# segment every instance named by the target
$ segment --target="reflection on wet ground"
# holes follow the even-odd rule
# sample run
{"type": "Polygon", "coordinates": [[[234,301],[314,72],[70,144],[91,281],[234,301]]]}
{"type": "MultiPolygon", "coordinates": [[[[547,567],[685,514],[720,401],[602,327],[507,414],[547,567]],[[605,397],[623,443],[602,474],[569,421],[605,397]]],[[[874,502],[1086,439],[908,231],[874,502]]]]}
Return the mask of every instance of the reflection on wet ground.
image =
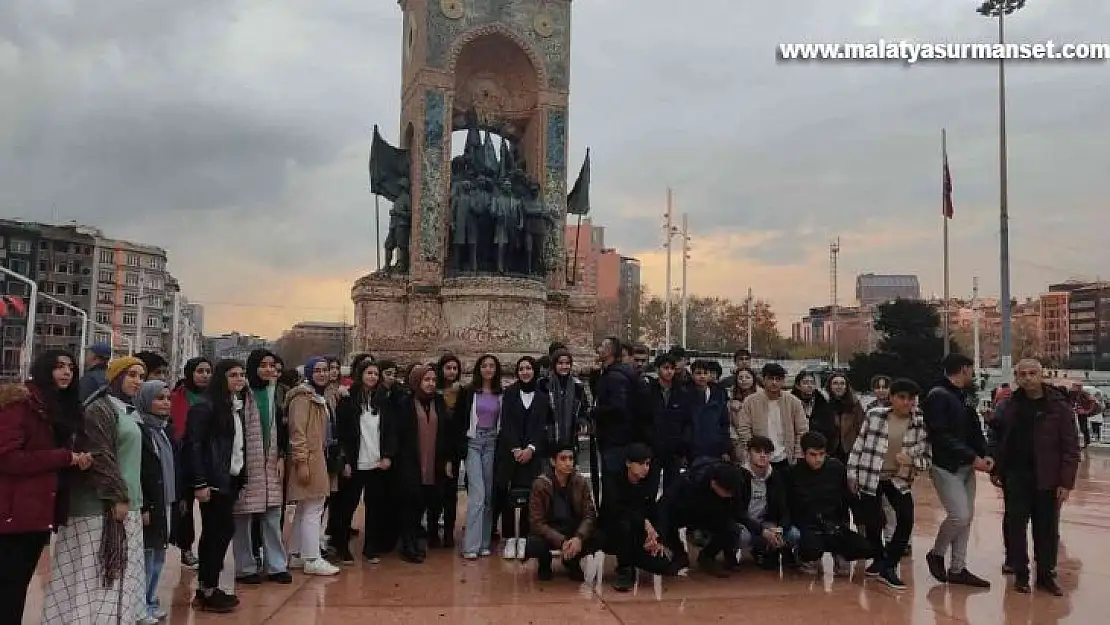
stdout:
{"type": "MultiPolygon", "coordinates": [[[[173,605],[167,624],[227,623],[293,625],[361,623],[543,624],[700,623],[737,619],[783,625],[806,623],[853,624],[882,623],[946,625],[952,623],[1053,625],[1058,623],[1089,624],[1104,622],[1110,579],[1110,455],[1091,455],[1082,465],[1079,485],[1063,512],[1059,579],[1069,596],[1059,599],[1043,594],[1015,595],[1002,573],[1001,497],[985,478],[980,478],[976,519],[970,548],[969,567],[995,584],[988,592],[944,586],[929,578],[924,558],[943,513],[928,480],[917,483],[918,516],[913,539],[914,555],[903,564],[903,576],[911,589],[899,592],[863,578],[863,566],[857,566],[850,579],[816,578],[790,573],[780,576],[748,568],[723,581],[694,573],[688,578],[659,580],[643,579],[634,593],[618,594],[608,587],[613,564],[609,557],[601,583],[592,591],[561,578],[541,584],[534,580],[534,566],[490,558],[469,564],[448,551],[433,551],[425,565],[407,565],[392,557],[377,565],[358,563],[334,578],[307,578],[297,573],[294,584],[236,588],[243,604],[234,615],[195,614],[188,606],[196,573],[179,568],[176,552],[172,552],[160,587],[164,605],[173,605]]],[[[25,625],[39,625],[45,556],[34,585],[25,625]]]]}

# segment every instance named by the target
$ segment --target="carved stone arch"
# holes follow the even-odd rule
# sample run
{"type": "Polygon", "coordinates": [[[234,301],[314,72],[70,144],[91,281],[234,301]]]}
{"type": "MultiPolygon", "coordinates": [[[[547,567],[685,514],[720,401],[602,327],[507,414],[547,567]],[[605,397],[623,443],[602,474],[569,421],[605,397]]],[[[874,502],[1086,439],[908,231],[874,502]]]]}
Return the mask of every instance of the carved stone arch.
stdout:
{"type": "Polygon", "coordinates": [[[527,57],[536,73],[537,82],[540,89],[546,89],[548,85],[548,77],[545,63],[543,58],[528,41],[513,30],[500,23],[493,23],[475,27],[459,35],[452,44],[447,54],[447,70],[454,75],[456,71],[458,58],[467,45],[482,38],[493,35],[500,35],[516,44],[527,57]]]}

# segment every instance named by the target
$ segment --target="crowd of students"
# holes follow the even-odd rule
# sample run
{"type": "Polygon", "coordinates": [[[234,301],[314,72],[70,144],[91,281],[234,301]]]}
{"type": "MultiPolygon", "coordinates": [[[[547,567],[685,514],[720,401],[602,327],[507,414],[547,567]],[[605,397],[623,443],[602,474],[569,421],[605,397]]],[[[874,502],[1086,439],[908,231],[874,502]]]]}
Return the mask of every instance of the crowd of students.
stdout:
{"type": "Polygon", "coordinates": [[[854,561],[870,560],[865,574],[895,589],[905,588],[898,565],[908,552],[915,514],[911,487],[917,475],[928,474],[948,515],[925,559],[934,578],[947,584],[990,585],[967,570],[967,544],[974,507],[975,472],[986,472],[1005,495],[1006,569],[1019,592],[1031,591],[1025,528],[1032,522],[1038,587],[1060,595],[1055,569],[1060,506],[1074,487],[1079,455],[1074,413],[1066,399],[1044,383],[1036,361],[1019,362],[1016,391],[993,419],[986,438],[975,410],[972,361],[956,354],[944,360],[945,378],[925,395],[914,381],[877,376],[871,384],[875,400],[865,407],[843,374],[832,374],[821,391],[813,373],[798,373],[788,391],[785,368],[773,362],[754,372],[747,352],[736,352],[734,374],[721,380],[721,366],[709,361],[686,362],[680,349],[651,360],[647,350],[609,338],[598,347],[597,362],[576,368],[572,353],[557,343],[542,358],[521,357],[507,373],[493,354],[477,358],[467,380],[460,359],[451,354],[403,370],[391,361],[356,355],[347,381],[336,358],[310,358],[300,374],[268,350],[255,350],[246,361],[193,359],[173,389],[166,384],[167,361],[153,352],[112,359],[103,345],[89,350],[85,377],[77,383],[73,355],[50,351],[37,358],[27,382],[0,387],[0,548],[7,562],[0,572],[0,622],[21,622],[27,587],[42,552],[56,532],[43,609],[44,624],[130,622],[151,625],[166,617],[156,591],[169,546],[177,545],[183,566],[197,568],[196,610],[231,613],[240,600],[218,586],[225,555],[233,549],[237,584],[292,583],[291,570],[328,577],[355,563],[352,518],[362,502],[362,558],[372,565],[394,550],[407,563],[423,563],[429,549],[457,549],[465,561],[488,557],[498,544],[505,559],[536,560],[539,579],[551,580],[556,559],[573,579],[584,579],[583,559],[602,550],[616,556],[615,590],[631,590],[638,571],[680,576],[690,569],[689,548],[697,547],[697,568],[724,577],[749,558],[764,569],[818,573],[825,554],[831,554],[834,575],[847,575],[854,561]],[[459,487],[467,493],[460,545],[455,546],[459,487]],[[590,445],[588,479],[576,467],[582,444],[590,445]],[[294,506],[291,539],[283,541],[287,504],[294,506]],[[193,522],[200,509],[199,542],[193,522]]]}

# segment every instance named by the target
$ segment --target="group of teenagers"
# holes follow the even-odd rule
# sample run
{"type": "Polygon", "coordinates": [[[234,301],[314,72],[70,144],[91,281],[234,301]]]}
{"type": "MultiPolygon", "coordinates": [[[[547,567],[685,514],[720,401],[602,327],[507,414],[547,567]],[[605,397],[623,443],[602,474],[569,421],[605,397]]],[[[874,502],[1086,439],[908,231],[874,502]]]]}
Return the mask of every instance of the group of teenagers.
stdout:
{"type": "Polygon", "coordinates": [[[914,381],[876,376],[873,403],[863,407],[844,374],[832,374],[821,391],[814,375],[802,371],[786,391],[786,370],[774,362],[752,371],[749,353],[737,351],[733,376],[720,380],[720,366],[704,360],[688,364],[680,349],[652,358],[645,348],[608,337],[597,348],[597,364],[576,368],[572,353],[556,342],[542,358],[521,357],[508,373],[495,355],[479,356],[465,380],[462,361],[452,354],[401,371],[396,363],[359,354],[345,380],[337,358],[310,358],[300,374],[267,349],[253,351],[246,361],[191,359],[180,382],[169,387],[166,360],[153,352],[112,358],[104,345],[90,349],[79,385],[73,355],[53,350],[36,358],[28,381],[0,387],[0,552],[0,622],[20,623],[28,587],[40,556],[56,532],[43,608],[43,624],[131,622],[150,625],[166,617],[156,592],[169,545],[180,548],[182,565],[197,568],[196,610],[231,613],[240,601],[218,585],[228,547],[232,547],[237,584],[291,583],[290,569],[327,577],[354,563],[352,517],[363,502],[362,557],[372,565],[394,550],[405,562],[422,563],[431,548],[457,549],[466,561],[490,556],[497,542],[505,559],[537,560],[537,576],[547,581],[559,560],[571,578],[583,579],[582,558],[602,550],[616,556],[615,590],[631,590],[639,571],[676,576],[689,570],[688,546],[698,546],[697,568],[725,577],[748,557],[764,568],[818,573],[825,553],[833,554],[834,574],[847,575],[852,561],[871,559],[865,573],[894,588],[904,588],[897,566],[909,547],[914,518],[912,482],[927,471],[948,514],[926,559],[933,577],[950,584],[990,585],[965,568],[977,472],[987,472],[1006,494],[1006,567],[1020,592],[1030,591],[1026,528],[1032,520],[1038,586],[1060,595],[1054,572],[1060,507],[1074,485],[1079,453],[1074,413],[1039,377],[1040,369],[1025,361],[1018,366],[1018,391],[991,421],[989,445],[969,394],[974,373],[969,359],[955,354],[944,360],[944,379],[924,396],[914,381]],[[465,520],[456,546],[459,486],[466,491],[465,520]],[[578,473],[579,446],[589,440],[589,476],[578,473]],[[282,540],[287,504],[294,505],[291,539],[282,540]],[[199,540],[194,556],[194,503],[200,508],[199,540]]]}

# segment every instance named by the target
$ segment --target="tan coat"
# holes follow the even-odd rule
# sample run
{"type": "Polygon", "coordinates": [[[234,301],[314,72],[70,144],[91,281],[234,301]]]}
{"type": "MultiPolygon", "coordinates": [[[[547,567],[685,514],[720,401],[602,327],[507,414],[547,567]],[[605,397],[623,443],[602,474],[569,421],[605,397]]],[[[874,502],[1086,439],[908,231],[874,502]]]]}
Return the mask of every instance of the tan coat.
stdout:
{"type": "Polygon", "coordinates": [[[331,491],[331,481],[327,471],[326,444],[327,422],[329,418],[327,401],[305,385],[299,385],[286,393],[286,412],[288,421],[290,454],[287,463],[287,500],[302,500],[328,497],[331,491]]]}
{"type": "MultiPolygon", "coordinates": [[[[734,436],[733,457],[735,462],[742,464],[747,461],[747,445],[754,435],[769,436],[768,417],[770,400],[763,389],[745,399],[739,411],[729,413],[734,436]]],[[[788,392],[783,392],[778,400],[783,437],[787,445],[786,458],[791,464],[802,456],[800,442],[801,438],[810,428],[803,404],[799,399],[788,392]]]]}

